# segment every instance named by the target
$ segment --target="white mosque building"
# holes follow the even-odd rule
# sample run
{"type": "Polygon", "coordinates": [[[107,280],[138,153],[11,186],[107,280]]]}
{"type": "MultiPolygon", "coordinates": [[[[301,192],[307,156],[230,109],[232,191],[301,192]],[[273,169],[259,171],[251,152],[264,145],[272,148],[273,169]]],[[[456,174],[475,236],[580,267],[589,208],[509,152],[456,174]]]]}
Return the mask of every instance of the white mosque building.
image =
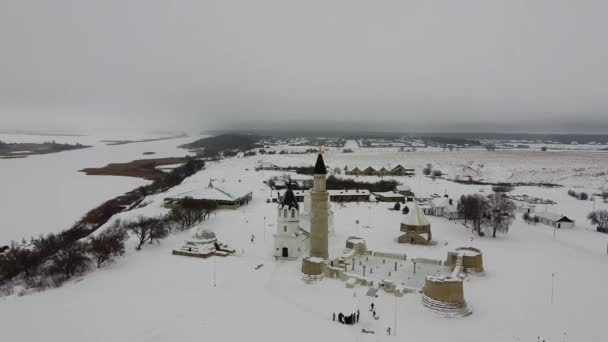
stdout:
{"type": "Polygon", "coordinates": [[[274,256],[282,258],[296,259],[309,249],[309,232],[300,226],[300,213],[298,203],[291,189],[287,189],[277,210],[277,228],[274,237],[274,256]]]}

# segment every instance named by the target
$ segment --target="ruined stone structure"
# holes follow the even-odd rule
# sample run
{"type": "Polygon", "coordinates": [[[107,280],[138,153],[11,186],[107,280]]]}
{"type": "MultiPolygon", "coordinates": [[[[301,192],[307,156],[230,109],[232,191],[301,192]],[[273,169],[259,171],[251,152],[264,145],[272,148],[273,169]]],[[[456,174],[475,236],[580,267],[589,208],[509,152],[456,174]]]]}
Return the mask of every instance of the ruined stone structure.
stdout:
{"type": "Polygon", "coordinates": [[[325,263],[325,259],[316,257],[304,257],[302,263],[302,272],[305,276],[304,277],[304,281],[308,282],[312,282],[319,279],[322,279],[324,275],[325,263]]]}
{"type": "Polygon", "coordinates": [[[482,254],[480,250],[472,247],[461,247],[449,252],[445,265],[452,266],[452,272],[450,275],[438,276],[427,276],[425,280],[425,284],[423,288],[422,303],[428,308],[434,311],[445,315],[449,317],[470,315],[471,311],[464,298],[463,278],[469,273],[483,273],[482,254]]]}
{"type": "Polygon", "coordinates": [[[484,272],[482,254],[481,250],[471,247],[460,247],[453,251],[448,252],[448,256],[445,265],[455,266],[457,262],[459,255],[462,255],[462,271],[466,273],[475,273],[479,274],[484,272]]]}
{"type": "Polygon", "coordinates": [[[437,277],[431,276],[427,276],[423,290],[422,303],[431,310],[450,316],[462,316],[470,313],[464,298],[463,282],[461,278],[450,276],[441,276],[437,277]]]}

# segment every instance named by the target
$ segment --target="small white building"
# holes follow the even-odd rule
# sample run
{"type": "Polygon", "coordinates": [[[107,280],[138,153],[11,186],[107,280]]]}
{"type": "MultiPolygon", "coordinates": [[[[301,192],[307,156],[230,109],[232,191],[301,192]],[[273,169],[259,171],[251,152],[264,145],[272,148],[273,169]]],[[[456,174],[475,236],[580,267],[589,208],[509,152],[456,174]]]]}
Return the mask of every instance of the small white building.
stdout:
{"type": "Polygon", "coordinates": [[[557,228],[573,228],[575,225],[575,221],[568,218],[567,216],[550,212],[540,212],[535,214],[534,221],[548,225],[557,228]]]}
{"type": "Polygon", "coordinates": [[[532,214],[535,212],[535,206],[524,202],[525,203],[520,203],[520,204],[516,206],[516,210],[521,213],[525,213],[532,214]]]}
{"type": "Polygon", "coordinates": [[[425,205],[421,206],[422,209],[425,214],[435,216],[442,216],[449,219],[459,219],[463,218],[463,214],[458,211],[457,203],[446,195],[447,196],[434,198],[425,205]]]}
{"type": "Polygon", "coordinates": [[[167,208],[172,208],[181,204],[181,201],[187,198],[195,200],[206,200],[216,202],[218,209],[237,209],[242,206],[248,204],[252,197],[252,192],[245,190],[239,185],[225,187],[229,184],[224,184],[220,187],[214,185],[212,181],[210,181],[207,187],[195,189],[190,191],[180,193],[164,198],[164,206],[167,208]]]}
{"type": "Polygon", "coordinates": [[[281,202],[278,207],[277,212],[277,227],[274,236],[274,248],[273,255],[276,257],[295,259],[300,257],[302,253],[308,250],[308,243],[309,233],[300,227],[300,217],[299,206],[292,190],[288,189],[283,197],[281,202]]]}

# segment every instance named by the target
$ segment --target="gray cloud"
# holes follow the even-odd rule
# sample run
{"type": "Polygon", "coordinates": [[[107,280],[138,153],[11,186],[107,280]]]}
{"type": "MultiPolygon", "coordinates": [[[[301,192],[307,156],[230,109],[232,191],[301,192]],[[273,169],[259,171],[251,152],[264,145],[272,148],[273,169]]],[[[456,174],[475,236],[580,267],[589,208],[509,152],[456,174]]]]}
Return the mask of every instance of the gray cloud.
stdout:
{"type": "Polygon", "coordinates": [[[120,125],[150,128],[205,129],[240,127],[340,125],[361,128],[419,131],[508,131],[605,132],[608,127],[608,46],[606,42],[608,3],[602,1],[520,0],[498,1],[357,1],[349,0],[269,1],[178,1],[142,0],[72,1],[66,0],[44,1],[3,0],[0,5],[0,126],[20,128],[108,128],[120,125]]]}

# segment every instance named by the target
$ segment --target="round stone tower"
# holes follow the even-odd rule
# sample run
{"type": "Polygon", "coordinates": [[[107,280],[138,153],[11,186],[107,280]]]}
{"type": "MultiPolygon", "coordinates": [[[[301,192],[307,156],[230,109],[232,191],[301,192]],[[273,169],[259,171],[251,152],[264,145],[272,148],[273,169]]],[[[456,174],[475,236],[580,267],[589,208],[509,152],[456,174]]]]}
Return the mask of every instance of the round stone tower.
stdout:
{"type": "Polygon", "coordinates": [[[326,189],[326,177],[327,171],[324,162],[321,149],[319,153],[314,169],[313,189],[310,193],[311,199],[310,230],[310,256],[313,257],[328,259],[328,205],[329,195],[326,189]]]}

